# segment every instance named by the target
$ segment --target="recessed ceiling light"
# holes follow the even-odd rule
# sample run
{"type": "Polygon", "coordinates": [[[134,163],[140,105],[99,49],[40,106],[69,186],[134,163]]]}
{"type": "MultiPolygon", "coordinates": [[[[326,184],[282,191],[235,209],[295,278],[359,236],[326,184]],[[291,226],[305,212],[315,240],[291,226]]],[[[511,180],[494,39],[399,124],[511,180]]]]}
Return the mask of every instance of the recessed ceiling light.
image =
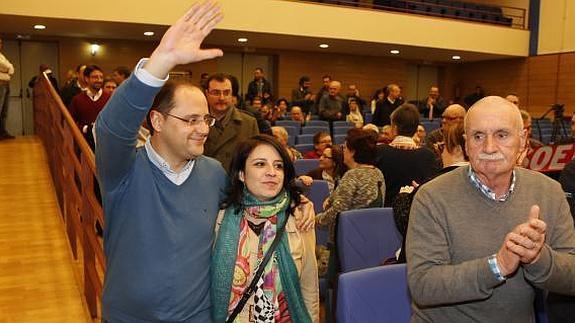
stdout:
{"type": "Polygon", "coordinates": [[[329,45],[327,44],[320,44],[319,47],[324,49],[329,48],[329,45]]]}
{"type": "Polygon", "coordinates": [[[396,55],[400,53],[400,51],[395,49],[394,50],[390,50],[390,53],[396,55]]]}
{"type": "Polygon", "coordinates": [[[242,38],[238,38],[237,41],[241,43],[245,43],[248,42],[248,39],[244,37],[240,37],[242,38]]]}
{"type": "Polygon", "coordinates": [[[46,26],[41,24],[37,24],[32,27],[37,30],[42,30],[46,29],[46,26]]]}
{"type": "Polygon", "coordinates": [[[461,58],[461,56],[457,55],[453,55],[452,58],[454,60],[460,60],[461,58]]]}
{"type": "Polygon", "coordinates": [[[148,36],[153,36],[155,33],[152,31],[147,31],[143,33],[145,34],[143,35],[148,36]]]}

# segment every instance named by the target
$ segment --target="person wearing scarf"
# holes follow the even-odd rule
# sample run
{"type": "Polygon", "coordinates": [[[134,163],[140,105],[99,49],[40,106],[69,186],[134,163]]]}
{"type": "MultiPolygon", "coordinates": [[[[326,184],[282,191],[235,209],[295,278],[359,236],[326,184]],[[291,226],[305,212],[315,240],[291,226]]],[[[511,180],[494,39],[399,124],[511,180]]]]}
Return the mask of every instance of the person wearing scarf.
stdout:
{"type": "Polygon", "coordinates": [[[233,322],[319,322],[319,298],[317,265],[315,255],[315,230],[304,232],[297,229],[296,219],[313,212],[313,206],[310,202],[301,204],[299,194],[293,182],[295,174],[290,158],[273,136],[259,135],[241,143],[235,153],[230,172],[231,183],[224,209],[220,212],[216,226],[217,236],[213,252],[212,267],[212,317],[215,323],[225,322],[236,307],[244,292],[250,284],[259,264],[264,258],[277,234],[284,231],[279,242],[256,285],[256,290],[233,322]]]}

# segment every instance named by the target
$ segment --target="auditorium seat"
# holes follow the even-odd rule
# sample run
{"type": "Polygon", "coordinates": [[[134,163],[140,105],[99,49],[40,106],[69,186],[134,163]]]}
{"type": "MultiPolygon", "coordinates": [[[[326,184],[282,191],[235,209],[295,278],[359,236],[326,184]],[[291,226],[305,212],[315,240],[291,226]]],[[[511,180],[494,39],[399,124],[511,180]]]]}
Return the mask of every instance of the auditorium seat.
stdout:
{"type": "Polygon", "coordinates": [[[325,132],[329,133],[329,126],[319,126],[309,125],[301,128],[301,131],[302,135],[309,134],[313,135],[319,132],[325,132]]]}
{"type": "Polygon", "coordinates": [[[309,120],[306,124],[306,126],[317,126],[329,128],[329,123],[328,121],[320,120],[309,120]]]}
{"type": "Polygon", "coordinates": [[[314,149],[314,145],[312,144],[297,144],[293,147],[301,153],[304,154],[310,151],[313,151],[314,149]]]}
{"type": "Polygon", "coordinates": [[[341,126],[335,127],[334,125],[333,131],[333,135],[338,135],[345,134],[343,135],[347,134],[348,130],[354,128],[353,126],[341,126]]]}
{"type": "Polygon", "coordinates": [[[311,134],[304,134],[302,135],[298,135],[296,138],[296,144],[313,144],[313,135],[311,134]]]}
{"type": "Polygon", "coordinates": [[[319,159],[299,159],[294,161],[294,166],[296,174],[296,176],[304,175],[308,173],[310,171],[319,167],[319,159]]]}
{"type": "Polygon", "coordinates": [[[407,282],[406,264],[396,264],[343,273],[339,276],[338,285],[336,317],[338,323],[362,323],[366,322],[389,323],[409,323],[411,314],[411,302],[407,282]]]}
{"type": "Polygon", "coordinates": [[[347,134],[337,134],[333,136],[333,143],[339,145],[344,143],[347,136],[347,134]]]}
{"type": "Polygon", "coordinates": [[[346,272],[373,267],[380,265],[387,259],[395,256],[395,252],[401,247],[402,238],[396,227],[393,217],[393,212],[391,208],[367,208],[342,212],[339,217],[337,240],[341,269],[342,272],[346,272]]]}

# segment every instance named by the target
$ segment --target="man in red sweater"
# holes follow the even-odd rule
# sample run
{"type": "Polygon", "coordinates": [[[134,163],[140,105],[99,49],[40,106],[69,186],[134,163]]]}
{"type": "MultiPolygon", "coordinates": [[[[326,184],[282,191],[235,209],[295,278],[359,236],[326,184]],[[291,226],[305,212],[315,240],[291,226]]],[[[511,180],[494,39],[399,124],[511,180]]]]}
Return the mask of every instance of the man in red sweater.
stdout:
{"type": "Polygon", "coordinates": [[[89,144],[93,147],[93,139],[91,133],[91,129],[99,113],[104,107],[111,95],[102,90],[104,75],[102,70],[97,65],[90,65],[85,68],[83,75],[87,83],[87,89],[74,96],[70,105],[70,112],[72,116],[79,128],[85,136],[89,144]]]}

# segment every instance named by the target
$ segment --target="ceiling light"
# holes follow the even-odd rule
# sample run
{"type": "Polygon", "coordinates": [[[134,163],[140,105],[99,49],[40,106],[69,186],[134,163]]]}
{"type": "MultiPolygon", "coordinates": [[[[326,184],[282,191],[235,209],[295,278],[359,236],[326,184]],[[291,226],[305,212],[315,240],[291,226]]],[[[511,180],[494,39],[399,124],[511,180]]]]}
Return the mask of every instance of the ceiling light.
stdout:
{"type": "Polygon", "coordinates": [[[390,49],[390,53],[396,55],[400,53],[400,51],[395,49],[391,50],[390,49]]]}
{"type": "Polygon", "coordinates": [[[37,24],[32,27],[37,30],[42,30],[46,29],[46,26],[41,24],[37,24]]]}
{"type": "Polygon", "coordinates": [[[452,58],[454,60],[460,60],[461,58],[461,56],[457,55],[453,55],[452,58]]]}
{"type": "Polygon", "coordinates": [[[242,38],[238,38],[237,41],[241,43],[245,43],[248,42],[248,39],[243,37],[242,38]]]}
{"type": "Polygon", "coordinates": [[[329,47],[329,45],[327,44],[320,44],[319,47],[325,49],[329,47]]]}
{"type": "Polygon", "coordinates": [[[143,33],[145,34],[143,35],[148,36],[153,36],[155,33],[152,31],[147,31],[143,33]]]}

